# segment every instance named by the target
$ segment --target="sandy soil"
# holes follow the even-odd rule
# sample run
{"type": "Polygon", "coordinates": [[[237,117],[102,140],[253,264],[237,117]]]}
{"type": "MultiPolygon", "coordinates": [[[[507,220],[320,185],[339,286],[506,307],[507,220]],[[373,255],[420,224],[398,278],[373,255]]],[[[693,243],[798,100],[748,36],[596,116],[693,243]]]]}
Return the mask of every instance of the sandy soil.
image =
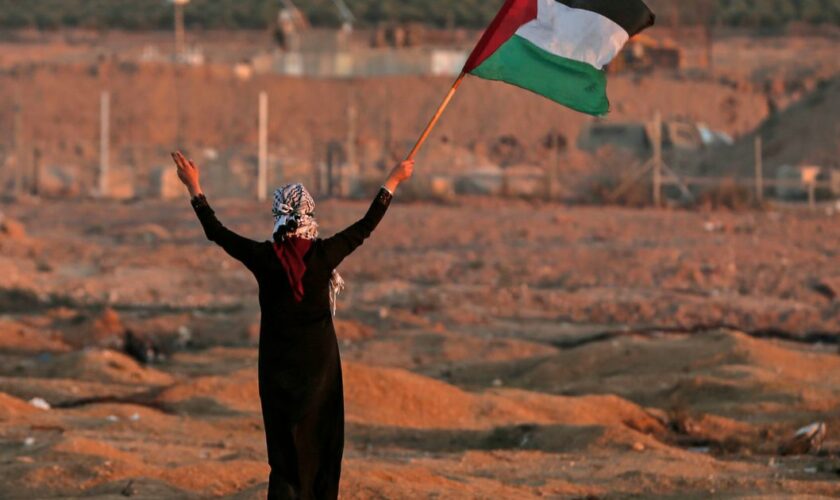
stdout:
{"type": "MultiPolygon", "coordinates": [[[[836,216],[802,212],[693,213],[581,208],[470,198],[450,206],[396,203],[373,238],[341,267],[350,287],[340,299],[337,325],[345,364],[347,436],[342,498],[622,498],[628,496],[682,498],[813,495],[840,496],[840,356],[840,270],[836,245],[840,232],[836,216]],[[829,430],[821,451],[783,456],[780,449],[800,426],[822,420],[829,430]]],[[[173,498],[259,498],[265,494],[267,469],[256,381],[256,288],[248,273],[205,239],[187,203],[25,201],[1,207],[6,217],[0,239],[0,497],[173,498]],[[122,353],[125,330],[156,341],[167,356],[147,366],[122,353]],[[52,407],[45,410],[27,402],[40,397],[52,407]]],[[[249,202],[218,200],[213,203],[224,223],[258,240],[269,232],[267,207],[249,202]]],[[[324,201],[318,211],[327,235],[362,215],[365,203],[324,201]]]]}

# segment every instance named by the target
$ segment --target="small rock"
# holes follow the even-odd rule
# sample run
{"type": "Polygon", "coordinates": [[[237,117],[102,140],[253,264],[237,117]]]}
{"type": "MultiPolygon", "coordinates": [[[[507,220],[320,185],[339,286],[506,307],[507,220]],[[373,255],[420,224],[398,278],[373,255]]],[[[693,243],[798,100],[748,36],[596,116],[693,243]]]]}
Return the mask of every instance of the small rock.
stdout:
{"type": "Polygon", "coordinates": [[[139,413],[134,412],[130,417],[130,420],[135,422],[140,420],[141,417],[140,417],[139,413]]]}
{"type": "Polygon", "coordinates": [[[121,491],[121,495],[128,497],[135,495],[137,492],[136,488],[133,486],[134,480],[130,480],[126,485],[121,491]]]}
{"type": "Polygon", "coordinates": [[[26,437],[23,442],[24,446],[29,447],[33,446],[35,443],[35,439],[32,437],[26,437]]]}
{"type": "Polygon", "coordinates": [[[783,455],[799,455],[806,454],[813,451],[816,452],[820,450],[827,432],[826,424],[822,422],[817,422],[797,430],[792,438],[780,446],[780,453],[783,455]]]}
{"type": "Polygon", "coordinates": [[[51,407],[47,401],[40,397],[36,397],[29,400],[29,404],[37,408],[44,410],[49,410],[51,407]]]}
{"type": "Polygon", "coordinates": [[[495,378],[492,383],[493,387],[502,387],[503,385],[503,381],[499,378],[495,378]]]}
{"type": "Polygon", "coordinates": [[[178,329],[178,335],[177,344],[179,348],[183,348],[187,347],[192,339],[192,333],[189,327],[185,325],[181,325],[178,329]]]}
{"type": "Polygon", "coordinates": [[[106,418],[107,421],[112,422],[117,422],[119,421],[119,417],[115,415],[108,415],[106,418]]]}
{"type": "Polygon", "coordinates": [[[832,301],[838,298],[838,286],[840,286],[840,280],[835,281],[830,279],[824,279],[824,280],[811,283],[811,289],[818,293],[830,301],[832,301]]]}
{"type": "Polygon", "coordinates": [[[632,447],[634,451],[640,452],[645,450],[646,448],[644,444],[640,442],[635,442],[632,447]]]}
{"type": "Polygon", "coordinates": [[[29,464],[34,463],[34,459],[32,457],[28,456],[21,456],[16,459],[18,462],[25,463],[29,464]]]}

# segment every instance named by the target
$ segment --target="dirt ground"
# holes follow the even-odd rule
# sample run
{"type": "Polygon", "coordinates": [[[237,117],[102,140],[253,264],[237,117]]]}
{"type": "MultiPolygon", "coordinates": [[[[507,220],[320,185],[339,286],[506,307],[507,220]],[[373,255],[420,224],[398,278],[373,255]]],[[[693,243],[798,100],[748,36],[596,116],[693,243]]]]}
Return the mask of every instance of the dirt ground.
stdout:
{"type": "MultiPolygon", "coordinates": [[[[347,430],[341,498],[741,498],[840,497],[840,255],[839,207],[732,212],[668,211],[573,207],[508,199],[464,198],[442,203],[409,203],[406,189],[370,241],[341,266],[349,287],[339,299],[337,326],[344,364],[347,430]],[[820,421],[828,430],[820,446],[790,441],[799,428],[820,421]]],[[[15,165],[44,184],[59,182],[73,198],[0,200],[0,498],[264,498],[268,471],[256,380],[259,311],[255,283],[247,271],[206,240],[186,199],[159,201],[95,201],[84,197],[96,181],[100,91],[111,90],[113,183],[139,184],[164,164],[173,144],[183,145],[203,163],[213,157],[220,168],[204,170],[208,194],[223,223],[254,239],[268,238],[271,221],[268,206],[221,196],[253,194],[257,93],[269,92],[272,171],[287,180],[323,160],[329,146],[348,142],[348,109],[355,106],[357,161],[379,178],[378,164],[407,149],[451,82],[449,78],[407,77],[336,81],[260,76],[238,78],[231,64],[267,50],[264,33],[190,35],[212,55],[200,69],[136,62],[148,50],[166,53],[169,34],[31,34],[0,42],[0,191],[9,187],[15,165]]],[[[768,172],[784,162],[836,163],[837,40],[820,37],[731,36],[715,41],[713,69],[610,76],[613,122],[648,120],[659,109],[664,117],[702,122],[742,140],[730,151],[703,161],[704,173],[752,168],[752,133],[763,133],[768,172]]],[[[504,163],[492,148],[516,141],[524,153],[505,167],[553,165],[557,160],[544,144],[547,134],[562,134],[571,149],[560,160],[562,190],[571,191],[593,171],[592,158],[573,150],[577,134],[592,120],[500,83],[467,80],[420,158],[415,184],[437,174],[504,163]]],[[[317,209],[323,232],[330,235],[362,215],[367,202],[323,200],[317,209]]],[[[683,41],[690,60],[701,59],[704,47],[683,41]]],[[[627,167],[607,152],[606,159],[618,170],[627,167]]]]}
{"type": "MultiPolygon", "coordinates": [[[[349,287],[339,301],[337,324],[344,362],[347,435],[342,498],[576,498],[837,497],[840,493],[840,355],[840,265],[838,216],[826,211],[696,212],[582,208],[478,198],[447,205],[411,204],[398,199],[371,240],[341,266],[349,287]],[[824,421],[828,431],[821,450],[783,455],[781,449],[799,427],[824,421]]],[[[24,201],[4,205],[0,252],[0,498],[82,497],[87,498],[263,498],[268,474],[256,382],[257,299],[255,281],[246,271],[206,240],[186,200],[164,202],[24,201]],[[156,362],[143,365],[124,353],[125,331],[152,341],[163,353],[156,362]],[[42,410],[32,398],[42,398],[51,408],[42,410]]],[[[270,232],[268,207],[251,202],[215,199],[208,193],[223,223],[258,240],[270,232]]],[[[362,215],[366,202],[322,201],[318,210],[324,234],[330,234],[362,215]]]]}

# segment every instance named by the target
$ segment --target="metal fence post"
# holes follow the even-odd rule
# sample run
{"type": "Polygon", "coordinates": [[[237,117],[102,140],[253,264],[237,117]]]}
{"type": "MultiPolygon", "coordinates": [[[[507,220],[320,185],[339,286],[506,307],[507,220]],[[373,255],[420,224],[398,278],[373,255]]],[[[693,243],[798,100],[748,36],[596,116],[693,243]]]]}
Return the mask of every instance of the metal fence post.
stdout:
{"type": "Polygon", "coordinates": [[[763,151],[762,138],[759,134],[755,139],[755,180],[756,198],[758,203],[762,203],[764,198],[764,189],[763,166],[763,151]]]}
{"type": "Polygon", "coordinates": [[[100,98],[100,160],[98,176],[98,194],[103,197],[108,195],[109,187],[110,147],[110,93],[107,91],[102,91],[100,98]]]}
{"type": "Polygon", "coordinates": [[[258,176],[257,197],[259,201],[264,201],[267,196],[267,178],[268,134],[268,94],[264,91],[259,94],[259,142],[258,165],[258,176]]]}
{"type": "Polygon", "coordinates": [[[653,163],[653,200],[655,208],[661,207],[662,169],[662,125],[661,112],[657,111],[654,116],[653,145],[654,154],[653,163]]]}

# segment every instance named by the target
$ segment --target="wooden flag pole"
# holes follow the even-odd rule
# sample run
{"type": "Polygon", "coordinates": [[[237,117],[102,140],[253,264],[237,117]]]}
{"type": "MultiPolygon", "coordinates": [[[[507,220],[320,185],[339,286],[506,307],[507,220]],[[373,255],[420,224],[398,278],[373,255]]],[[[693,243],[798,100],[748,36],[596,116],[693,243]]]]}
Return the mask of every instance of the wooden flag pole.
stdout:
{"type": "Polygon", "coordinates": [[[433,128],[434,128],[441,117],[445,109],[449,104],[455,93],[467,74],[462,72],[455,81],[445,98],[428,124],[423,132],[406,158],[407,162],[413,160],[415,156],[430,134],[433,128]]]}

